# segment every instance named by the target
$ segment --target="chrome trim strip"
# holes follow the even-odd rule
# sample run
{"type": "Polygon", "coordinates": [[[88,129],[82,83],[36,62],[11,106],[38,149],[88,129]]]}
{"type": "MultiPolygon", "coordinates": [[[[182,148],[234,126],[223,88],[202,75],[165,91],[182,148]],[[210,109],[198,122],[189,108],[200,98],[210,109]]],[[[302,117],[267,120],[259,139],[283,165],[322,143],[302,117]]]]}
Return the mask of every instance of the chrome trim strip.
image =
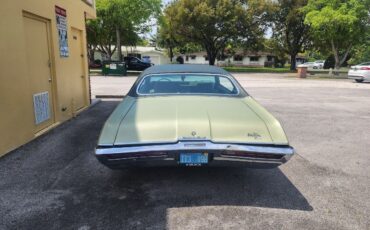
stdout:
{"type": "Polygon", "coordinates": [[[238,162],[242,162],[259,163],[266,163],[277,164],[281,164],[282,162],[281,160],[273,159],[269,159],[263,160],[265,159],[248,158],[242,159],[243,158],[238,158],[220,157],[214,157],[213,160],[218,161],[225,161],[238,162]]]}
{"type": "MultiPolygon", "coordinates": [[[[204,142],[209,142],[221,144],[225,142],[221,142],[213,141],[211,139],[205,138],[195,138],[187,137],[189,138],[179,137],[178,140],[166,142],[161,141],[143,142],[143,141],[138,144],[135,142],[131,143],[127,142],[128,143],[122,142],[115,142],[114,146],[127,146],[125,147],[132,146],[136,146],[153,145],[174,144],[178,142],[190,143],[195,142],[198,144],[202,144],[204,142]]],[[[229,143],[229,145],[231,144],[238,145],[254,145],[258,146],[265,145],[271,145],[271,142],[248,142],[248,144],[244,142],[231,142],[233,143],[229,143]]],[[[112,143],[107,145],[103,144],[98,146],[101,147],[113,147],[112,143]]],[[[275,143],[275,145],[279,146],[284,146],[287,144],[285,143],[275,143]]]]}
{"type": "Polygon", "coordinates": [[[114,154],[135,153],[145,152],[178,151],[188,151],[192,150],[205,151],[215,150],[222,151],[240,151],[257,153],[266,154],[276,154],[293,155],[295,150],[291,147],[275,147],[265,146],[251,145],[229,144],[224,144],[214,143],[207,141],[188,141],[184,142],[180,142],[172,144],[161,144],[138,146],[119,147],[105,148],[96,148],[96,155],[114,154]]]}
{"type": "MultiPolygon", "coordinates": [[[[161,155],[163,156],[147,156],[131,157],[119,158],[109,159],[109,161],[116,161],[129,160],[127,161],[132,160],[148,159],[155,159],[160,158],[169,159],[166,155],[161,155]]],[[[173,160],[171,157],[170,159],[173,160]]]]}

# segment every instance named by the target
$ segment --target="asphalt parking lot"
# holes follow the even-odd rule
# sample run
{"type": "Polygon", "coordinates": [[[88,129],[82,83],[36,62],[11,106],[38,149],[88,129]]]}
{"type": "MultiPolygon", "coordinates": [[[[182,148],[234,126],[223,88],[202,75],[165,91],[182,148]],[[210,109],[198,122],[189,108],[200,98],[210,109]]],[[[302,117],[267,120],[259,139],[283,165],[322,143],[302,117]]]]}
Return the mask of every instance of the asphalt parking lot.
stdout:
{"type": "MultiPolygon", "coordinates": [[[[98,135],[105,120],[119,101],[103,101],[41,137],[0,159],[0,229],[229,229],[370,229],[370,84],[360,84],[347,80],[296,79],[293,75],[284,76],[271,74],[237,74],[237,78],[250,94],[281,121],[289,138],[298,153],[288,163],[276,169],[212,168],[158,168],[112,171],[99,164],[93,154],[98,135]]],[[[92,77],[92,93],[94,97],[101,95],[124,95],[135,78],[114,78],[92,77]]]]}

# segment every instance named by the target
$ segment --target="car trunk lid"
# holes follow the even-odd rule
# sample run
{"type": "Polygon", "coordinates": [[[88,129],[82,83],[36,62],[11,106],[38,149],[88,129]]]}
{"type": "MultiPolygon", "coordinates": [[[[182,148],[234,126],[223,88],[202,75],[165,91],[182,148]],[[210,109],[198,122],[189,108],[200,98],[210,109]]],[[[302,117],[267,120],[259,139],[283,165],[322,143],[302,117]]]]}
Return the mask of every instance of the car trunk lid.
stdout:
{"type": "Polygon", "coordinates": [[[154,97],[138,98],[121,122],[115,140],[115,145],[124,145],[152,143],[173,143],[179,140],[201,140],[206,139],[214,142],[251,143],[261,143],[265,144],[273,142],[265,122],[247,105],[243,99],[235,97],[201,96],[158,96],[154,97]]]}

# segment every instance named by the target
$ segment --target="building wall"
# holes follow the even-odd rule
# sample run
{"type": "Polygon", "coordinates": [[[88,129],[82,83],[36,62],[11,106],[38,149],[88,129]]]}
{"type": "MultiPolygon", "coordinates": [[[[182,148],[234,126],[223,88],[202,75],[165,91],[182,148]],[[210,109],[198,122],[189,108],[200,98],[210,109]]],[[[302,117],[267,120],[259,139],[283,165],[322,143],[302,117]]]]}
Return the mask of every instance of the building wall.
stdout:
{"type": "Polygon", "coordinates": [[[251,57],[244,57],[243,60],[243,65],[252,66],[259,66],[263,67],[265,62],[267,61],[267,56],[260,56],[258,60],[259,61],[253,61],[252,62],[251,57]]]}
{"type": "MultiPolygon", "coordinates": [[[[247,56],[246,56],[241,60],[235,60],[234,57],[231,57],[222,61],[216,60],[215,64],[218,65],[222,66],[232,64],[230,65],[243,66],[249,66],[264,67],[265,62],[268,60],[267,57],[268,56],[260,56],[258,61],[251,61],[251,57],[247,56]]],[[[200,56],[198,55],[194,58],[196,59],[193,59],[189,56],[188,60],[186,60],[186,56],[183,56],[186,64],[209,64],[208,60],[206,60],[204,56],[200,56]]]]}
{"type": "Polygon", "coordinates": [[[151,60],[151,64],[152,63],[156,65],[170,64],[170,60],[167,56],[160,52],[156,51],[149,51],[147,52],[143,52],[141,53],[142,57],[145,56],[149,56],[151,60]]]}
{"type": "Polygon", "coordinates": [[[0,12],[1,17],[0,24],[0,67],[0,138],[0,156],[31,140],[46,130],[72,117],[77,111],[74,105],[78,102],[84,102],[83,107],[89,106],[89,92],[88,73],[85,31],[85,13],[88,18],[95,18],[95,9],[81,0],[34,0],[30,1],[20,0],[4,0],[1,5],[0,12]],[[50,87],[53,96],[49,98],[53,105],[50,109],[53,122],[44,129],[39,131],[35,122],[33,99],[34,91],[38,86],[31,78],[30,74],[35,66],[30,64],[28,57],[33,55],[37,56],[37,52],[31,54],[27,53],[32,48],[25,44],[40,44],[40,40],[34,41],[27,40],[25,31],[29,31],[25,26],[25,15],[41,21],[45,21],[47,25],[49,46],[48,52],[50,57],[50,64],[46,59],[42,65],[50,65],[50,87]],[[61,58],[59,51],[59,43],[55,9],[56,5],[67,10],[68,45],[71,53],[72,39],[76,39],[71,33],[77,30],[80,37],[75,37],[81,40],[81,60],[76,63],[71,57],[61,58]],[[73,77],[77,70],[81,71],[84,75],[79,76],[81,80],[80,88],[76,88],[73,77]]]}
{"type": "MultiPolygon", "coordinates": [[[[151,57],[151,62],[156,65],[170,64],[170,59],[163,53],[159,51],[147,51],[143,52],[137,51],[135,53],[139,54],[142,56],[140,57],[147,56],[151,57]]],[[[101,52],[100,51],[96,51],[94,54],[94,60],[103,60],[103,57],[101,52]]],[[[116,52],[114,52],[111,58],[113,60],[118,60],[118,53],[116,52]]],[[[127,52],[123,52],[123,56],[127,56],[127,52]]]]}
{"type": "Polygon", "coordinates": [[[195,56],[195,59],[194,59],[190,56],[189,55],[188,60],[186,60],[186,56],[183,56],[184,60],[186,64],[209,64],[209,61],[207,60],[206,59],[204,56],[197,56],[199,55],[195,56]]]}

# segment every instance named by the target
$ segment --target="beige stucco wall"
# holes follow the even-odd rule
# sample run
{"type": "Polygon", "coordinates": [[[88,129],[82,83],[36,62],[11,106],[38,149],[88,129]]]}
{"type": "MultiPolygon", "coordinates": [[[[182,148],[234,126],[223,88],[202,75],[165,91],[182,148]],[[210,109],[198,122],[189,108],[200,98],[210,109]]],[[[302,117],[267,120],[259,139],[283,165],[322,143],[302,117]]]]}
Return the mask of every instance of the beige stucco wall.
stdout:
{"type": "MultiPolygon", "coordinates": [[[[0,13],[1,17],[0,24],[0,128],[0,156],[33,139],[38,133],[34,133],[35,120],[33,106],[33,99],[30,89],[32,87],[28,78],[28,68],[25,52],[25,39],[23,17],[24,13],[31,14],[49,21],[50,28],[52,55],[51,54],[53,82],[52,86],[55,99],[54,103],[55,113],[55,125],[72,117],[68,79],[71,72],[80,63],[74,63],[68,58],[61,58],[59,54],[59,44],[56,25],[55,5],[63,8],[67,10],[68,33],[70,36],[72,27],[82,31],[84,57],[86,57],[85,22],[85,12],[87,17],[91,18],[95,17],[95,9],[84,2],[80,0],[4,0],[1,2],[0,13]],[[63,106],[68,108],[64,113],[62,110],[63,106]]],[[[84,95],[86,99],[86,107],[89,103],[89,93],[87,57],[83,68],[86,74],[84,95]]]]}

